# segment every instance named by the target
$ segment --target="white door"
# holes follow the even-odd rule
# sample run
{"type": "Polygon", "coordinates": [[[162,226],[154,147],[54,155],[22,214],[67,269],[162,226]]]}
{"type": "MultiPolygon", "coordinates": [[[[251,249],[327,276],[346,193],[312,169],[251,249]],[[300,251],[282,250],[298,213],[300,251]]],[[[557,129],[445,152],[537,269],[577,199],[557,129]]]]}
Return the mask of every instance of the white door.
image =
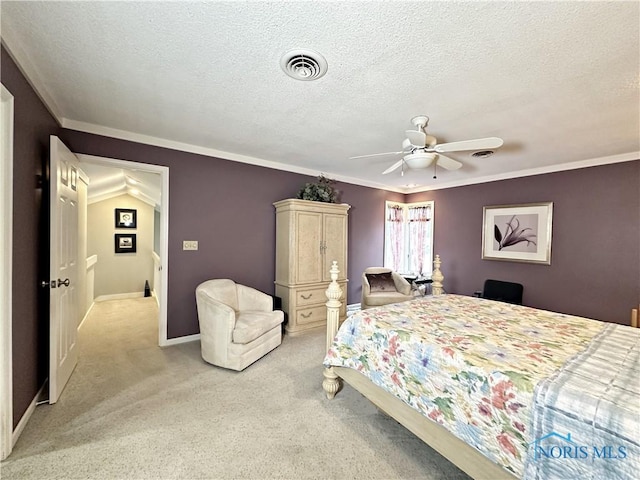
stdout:
{"type": "Polygon", "coordinates": [[[0,224],[0,460],[4,460],[11,453],[13,444],[13,388],[12,377],[13,373],[12,344],[12,271],[13,231],[12,227],[13,207],[13,139],[14,117],[14,98],[4,86],[0,84],[0,218],[5,219],[0,224]]]}
{"type": "Polygon", "coordinates": [[[77,363],[78,355],[77,335],[78,315],[77,281],[78,255],[78,196],[77,191],[79,159],[55,136],[51,136],[50,155],[50,360],[49,383],[49,403],[55,403],[69,379],[77,363]]]}

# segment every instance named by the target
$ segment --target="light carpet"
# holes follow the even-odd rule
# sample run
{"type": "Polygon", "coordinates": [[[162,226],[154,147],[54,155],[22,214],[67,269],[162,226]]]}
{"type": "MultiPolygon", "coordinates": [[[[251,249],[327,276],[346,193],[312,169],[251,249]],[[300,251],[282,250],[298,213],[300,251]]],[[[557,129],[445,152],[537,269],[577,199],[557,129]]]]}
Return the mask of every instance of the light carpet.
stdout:
{"type": "Polygon", "coordinates": [[[38,406],[9,458],[0,465],[2,479],[429,479],[469,479],[466,475],[347,385],[333,400],[327,400],[321,386],[325,336],[324,330],[292,338],[286,335],[281,346],[240,373],[209,365],[201,359],[199,341],[165,348],[157,347],[157,309],[153,297],[97,302],[79,331],[80,361],[58,403],[38,406]]]}

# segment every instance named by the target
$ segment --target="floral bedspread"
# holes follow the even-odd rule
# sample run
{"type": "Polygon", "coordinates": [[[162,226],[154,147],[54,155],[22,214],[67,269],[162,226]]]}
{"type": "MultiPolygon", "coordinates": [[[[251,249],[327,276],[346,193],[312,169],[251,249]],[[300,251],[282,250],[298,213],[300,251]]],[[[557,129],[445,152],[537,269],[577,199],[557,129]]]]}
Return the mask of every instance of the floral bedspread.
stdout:
{"type": "Polygon", "coordinates": [[[528,446],[533,440],[529,431],[534,389],[537,383],[551,375],[569,359],[586,348],[590,342],[605,326],[602,322],[479,298],[447,294],[417,298],[412,301],[361,311],[348,318],[341,327],[324,360],[325,366],[341,366],[355,369],[423,414],[448,429],[455,435],[516,476],[522,477],[528,446]]]}

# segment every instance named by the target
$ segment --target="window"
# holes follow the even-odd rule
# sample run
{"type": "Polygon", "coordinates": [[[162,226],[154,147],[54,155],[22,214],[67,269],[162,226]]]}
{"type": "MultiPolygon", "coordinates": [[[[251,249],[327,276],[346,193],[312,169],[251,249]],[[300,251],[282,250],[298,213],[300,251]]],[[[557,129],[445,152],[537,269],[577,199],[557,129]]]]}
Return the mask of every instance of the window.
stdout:
{"type": "Polygon", "coordinates": [[[433,256],[433,211],[434,205],[433,201],[407,204],[387,201],[385,208],[385,231],[384,254],[384,266],[398,272],[431,277],[433,256]]]}

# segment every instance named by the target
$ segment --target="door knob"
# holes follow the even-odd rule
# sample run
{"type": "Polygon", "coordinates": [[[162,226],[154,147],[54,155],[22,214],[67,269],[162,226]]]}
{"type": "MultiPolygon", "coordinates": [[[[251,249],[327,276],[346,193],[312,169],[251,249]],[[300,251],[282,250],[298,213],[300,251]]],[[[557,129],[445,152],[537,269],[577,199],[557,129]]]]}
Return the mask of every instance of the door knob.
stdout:
{"type": "Polygon", "coordinates": [[[70,281],[69,278],[67,278],[64,280],[58,279],[57,281],[57,285],[59,288],[62,284],[63,285],[66,287],[67,287],[70,285],[70,281]]]}
{"type": "Polygon", "coordinates": [[[49,288],[47,287],[55,288],[57,287],[56,280],[54,279],[50,282],[46,280],[41,281],[40,284],[41,288],[49,288]]]}

